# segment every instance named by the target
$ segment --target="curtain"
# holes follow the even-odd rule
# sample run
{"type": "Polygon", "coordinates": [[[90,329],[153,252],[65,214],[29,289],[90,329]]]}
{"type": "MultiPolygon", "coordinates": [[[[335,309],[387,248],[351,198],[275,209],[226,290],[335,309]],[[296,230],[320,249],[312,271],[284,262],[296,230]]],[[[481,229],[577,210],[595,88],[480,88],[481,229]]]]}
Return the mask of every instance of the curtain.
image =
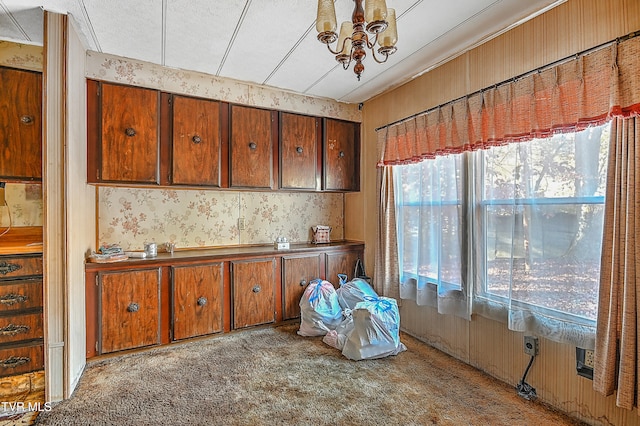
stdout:
{"type": "MultiPolygon", "coordinates": [[[[375,267],[374,272],[373,286],[377,293],[386,297],[397,299],[400,305],[398,285],[399,281],[399,270],[395,211],[393,175],[391,167],[377,168],[378,219],[378,225],[376,239],[375,267]]],[[[386,132],[379,132],[377,145],[379,157],[383,151],[386,140],[386,132]]]]}
{"type": "Polygon", "coordinates": [[[624,119],[617,119],[612,122],[607,191],[605,205],[605,229],[603,242],[596,340],[594,376],[594,389],[605,395],[611,395],[617,388],[616,405],[630,410],[637,405],[637,393],[640,386],[640,378],[638,371],[639,348],[638,343],[639,298],[637,293],[640,289],[637,273],[640,256],[636,243],[640,237],[640,212],[634,212],[640,200],[639,186],[635,186],[640,178],[635,172],[640,166],[640,153],[636,149],[640,144],[640,117],[624,119]]]}
{"type": "Polygon", "coordinates": [[[554,66],[495,87],[488,88],[387,127],[383,131],[388,135],[384,153],[377,166],[383,166],[413,163],[440,155],[480,149],[512,142],[523,141],[550,136],[555,133],[581,130],[593,125],[604,123],[614,116],[630,116],[640,114],[640,79],[636,77],[640,64],[640,36],[619,43],[615,42],[605,47],[554,66]]]}

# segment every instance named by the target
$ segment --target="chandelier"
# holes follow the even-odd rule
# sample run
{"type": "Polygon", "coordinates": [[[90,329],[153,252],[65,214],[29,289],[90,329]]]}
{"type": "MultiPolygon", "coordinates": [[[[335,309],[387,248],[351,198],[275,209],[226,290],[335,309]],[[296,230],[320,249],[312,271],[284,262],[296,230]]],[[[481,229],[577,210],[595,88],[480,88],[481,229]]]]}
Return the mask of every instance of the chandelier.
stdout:
{"type": "Polygon", "coordinates": [[[336,34],[337,24],[334,4],[334,0],[318,0],[316,28],[318,32],[317,40],[326,44],[329,51],[335,55],[335,59],[342,64],[344,69],[348,69],[352,61],[355,61],[354,71],[359,81],[365,67],[362,62],[366,56],[366,49],[370,50],[375,61],[379,63],[385,63],[390,55],[396,52],[397,32],[395,10],[386,7],[385,0],[366,0],[364,9],[362,5],[363,0],[354,0],[355,5],[351,21],[346,21],[341,24],[339,36],[336,34]],[[331,45],[337,38],[337,43],[335,51],[331,45]],[[376,56],[375,44],[379,45],[377,51],[380,57],[376,56]],[[375,37],[370,40],[370,35],[375,37]]]}

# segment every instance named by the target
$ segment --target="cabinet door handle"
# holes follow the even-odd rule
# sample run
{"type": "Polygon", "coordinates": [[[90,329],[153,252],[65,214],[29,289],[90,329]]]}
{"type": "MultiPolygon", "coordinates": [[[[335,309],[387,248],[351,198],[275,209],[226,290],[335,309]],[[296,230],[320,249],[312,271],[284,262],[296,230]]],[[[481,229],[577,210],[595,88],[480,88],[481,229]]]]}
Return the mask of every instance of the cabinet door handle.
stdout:
{"type": "Polygon", "coordinates": [[[339,154],[339,158],[343,158],[345,156],[344,151],[340,151],[339,154]]]}
{"type": "Polygon", "coordinates": [[[23,303],[28,300],[28,297],[24,295],[12,293],[10,293],[0,297],[0,303],[9,306],[11,306],[18,303],[23,303]]]}
{"type": "Polygon", "coordinates": [[[3,336],[14,336],[21,333],[27,333],[30,329],[30,327],[26,325],[18,325],[10,324],[6,326],[1,328],[0,329],[0,335],[3,336]]]}
{"type": "Polygon", "coordinates": [[[26,124],[30,124],[34,122],[34,116],[24,115],[20,118],[21,123],[26,124]]]}
{"type": "Polygon", "coordinates": [[[22,268],[20,265],[16,264],[8,263],[4,261],[0,263],[0,274],[5,275],[9,273],[14,272],[22,268]]]}
{"type": "Polygon", "coordinates": [[[136,302],[129,304],[128,308],[127,306],[127,311],[133,313],[137,312],[139,310],[139,306],[136,302]]]}
{"type": "Polygon", "coordinates": [[[259,285],[254,285],[252,289],[253,292],[256,293],[260,292],[261,290],[261,286],[259,285]]]}
{"type": "Polygon", "coordinates": [[[130,137],[132,137],[136,135],[136,130],[130,127],[125,129],[125,134],[130,137]]]}
{"type": "Polygon", "coordinates": [[[300,154],[303,153],[303,147],[299,146],[296,147],[296,152],[300,154]]]}
{"type": "Polygon", "coordinates": [[[15,368],[22,365],[26,364],[32,360],[28,357],[18,357],[12,356],[8,358],[3,360],[0,360],[0,366],[4,368],[15,368]]]}
{"type": "Polygon", "coordinates": [[[255,142],[251,142],[249,143],[249,147],[252,151],[253,150],[257,149],[257,144],[255,142]]]}
{"type": "Polygon", "coordinates": [[[300,282],[300,286],[305,286],[307,285],[307,281],[306,279],[302,279],[300,282]]]}
{"type": "Polygon", "coordinates": [[[197,300],[197,305],[200,306],[204,306],[206,305],[208,301],[206,297],[199,297],[197,300]]]}
{"type": "Polygon", "coordinates": [[[202,141],[200,136],[198,135],[194,135],[192,139],[192,140],[194,144],[198,144],[202,141]]]}

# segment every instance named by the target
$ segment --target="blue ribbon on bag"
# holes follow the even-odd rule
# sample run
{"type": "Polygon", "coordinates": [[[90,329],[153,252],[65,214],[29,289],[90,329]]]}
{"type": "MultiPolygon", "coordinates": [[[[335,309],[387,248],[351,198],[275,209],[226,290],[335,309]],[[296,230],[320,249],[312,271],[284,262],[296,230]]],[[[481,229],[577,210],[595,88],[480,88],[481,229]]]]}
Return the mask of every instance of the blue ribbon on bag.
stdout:
{"type": "Polygon", "coordinates": [[[315,279],[311,281],[309,285],[314,285],[311,295],[309,298],[309,302],[313,304],[314,300],[319,300],[321,296],[321,294],[320,290],[322,286],[321,284],[322,280],[318,279],[315,279]]]}
{"type": "Polygon", "coordinates": [[[370,296],[364,296],[363,298],[365,301],[375,303],[375,307],[381,311],[384,312],[391,310],[394,307],[392,303],[388,300],[374,297],[370,296]]]}

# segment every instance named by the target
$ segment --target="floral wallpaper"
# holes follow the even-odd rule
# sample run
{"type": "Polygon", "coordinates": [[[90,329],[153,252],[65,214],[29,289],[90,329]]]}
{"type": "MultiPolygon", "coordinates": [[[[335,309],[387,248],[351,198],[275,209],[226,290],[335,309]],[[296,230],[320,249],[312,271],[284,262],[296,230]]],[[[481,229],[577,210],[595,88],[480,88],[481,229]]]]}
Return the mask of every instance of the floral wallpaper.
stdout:
{"type": "Polygon", "coordinates": [[[24,69],[35,71],[43,71],[43,48],[40,46],[16,43],[7,41],[0,41],[0,65],[7,66],[15,68],[24,69]]]}
{"type": "Polygon", "coordinates": [[[0,226],[4,228],[10,225],[13,227],[38,226],[42,226],[43,222],[42,184],[29,184],[7,183],[4,190],[6,205],[0,200],[0,226]]]}
{"type": "Polygon", "coordinates": [[[363,118],[357,104],[339,102],[334,100],[302,95],[274,88],[211,75],[203,73],[172,68],[141,61],[96,52],[88,51],[86,59],[86,77],[106,81],[150,88],[175,93],[212,99],[234,103],[300,113],[360,122],[363,118]]]}
{"type": "Polygon", "coordinates": [[[331,240],[343,240],[343,194],[330,193],[249,192],[212,190],[140,189],[113,187],[98,187],[98,237],[100,245],[116,243],[129,250],[142,250],[146,242],[166,243],[171,242],[176,243],[176,249],[235,245],[270,244],[279,236],[285,237],[291,242],[311,242],[311,227],[315,225],[328,225],[332,227],[331,240]]]}

